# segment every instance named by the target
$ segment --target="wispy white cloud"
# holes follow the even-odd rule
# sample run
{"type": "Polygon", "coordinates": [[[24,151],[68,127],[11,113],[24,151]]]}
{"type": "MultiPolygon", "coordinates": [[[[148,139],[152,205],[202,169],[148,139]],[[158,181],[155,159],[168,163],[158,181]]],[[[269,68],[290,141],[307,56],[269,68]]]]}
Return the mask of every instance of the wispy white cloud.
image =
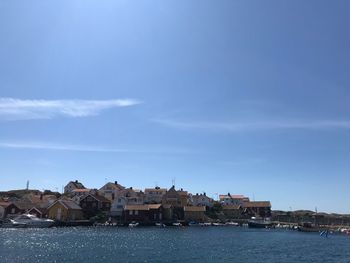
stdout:
{"type": "Polygon", "coordinates": [[[104,147],[92,145],[82,145],[66,144],[58,143],[42,142],[20,141],[0,141],[0,148],[11,149],[18,149],[41,150],[66,151],[77,152],[114,153],[127,153],[164,154],[187,154],[194,153],[194,151],[188,149],[167,147],[169,148],[157,148],[159,149],[153,147],[149,149],[147,148],[128,148],[122,147],[120,148],[104,147]]]}
{"type": "Polygon", "coordinates": [[[152,121],[168,127],[186,130],[203,130],[221,132],[219,131],[230,132],[240,132],[244,131],[265,130],[290,129],[300,129],[319,130],[324,129],[350,129],[350,121],[346,120],[316,120],[311,121],[303,120],[292,120],[270,121],[244,122],[191,122],[177,121],[166,119],[156,119],[152,121]]]}
{"type": "Polygon", "coordinates": [[[67,117],[84,117],[98,115],[101,111],[117,107],[124,107],[136,105],[141,103],[140,101],[133,99],[98,100],[26,100],[10,98],[0,98],[0,120],[15,120],[38,119],[49,119],[60,116],[67,117]]]}

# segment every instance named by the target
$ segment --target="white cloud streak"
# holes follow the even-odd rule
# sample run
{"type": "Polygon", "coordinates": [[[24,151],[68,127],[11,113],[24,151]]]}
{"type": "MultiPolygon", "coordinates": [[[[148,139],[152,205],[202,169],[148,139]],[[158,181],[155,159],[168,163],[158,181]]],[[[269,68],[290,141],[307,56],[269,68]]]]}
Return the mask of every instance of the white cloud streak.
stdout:
{"type": "Polygon", "coordinates": [[[189,122],[177,121],[165,119],[157,119],[152,121],[168,127],[185,130],[203,130],[217,132],[241,132],[245,131],[266,130],[298,129],[311,130],[341,129],[350,129],[350,121],[344,120],[320,120],[316,121],[298,120],[267,121],[249,122],[189,122]]]}
{"type": "Polygon", "coordinates": [[[98,115],[101,111],[118,107],[126,107],[136,105],[141,103],[140,101],[133,99],[98,100],[26,100],[10,98],[0,98],[0,120],[17,120],[40,119],[50,119],[61,116],[62,117],[70,117],[74,118],[92,116],[98,115]]]}
{"type": "Polygon", "coordinates": [[[39,142],[34,142],[26,141],[28,142],[12,141],[0,141],[0,148],[7,149],[14,149],[43,150],[61,151],[80,152],[103,153],[128,153],[151,154],[190,154],[195,152],[191,150],[178,148],[165,148],[157,149],[153,148],[151,149],[129,148],[117,148],[105,147],[86,145],[78,145],[57,143],[39,142]]]}

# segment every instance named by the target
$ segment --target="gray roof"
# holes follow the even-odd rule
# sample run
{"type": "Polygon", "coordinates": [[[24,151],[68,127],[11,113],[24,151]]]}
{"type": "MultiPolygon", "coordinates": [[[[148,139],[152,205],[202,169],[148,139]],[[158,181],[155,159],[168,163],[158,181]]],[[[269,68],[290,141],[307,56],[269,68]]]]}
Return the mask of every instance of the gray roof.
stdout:
{"type": "Polygon", "coordinates": [[[69,209],[77,210],[81,210],[82,208],[77,204],[73,201],[65,199],[62,199],[57,201],[61,203],[61,204],[69,209]]]}

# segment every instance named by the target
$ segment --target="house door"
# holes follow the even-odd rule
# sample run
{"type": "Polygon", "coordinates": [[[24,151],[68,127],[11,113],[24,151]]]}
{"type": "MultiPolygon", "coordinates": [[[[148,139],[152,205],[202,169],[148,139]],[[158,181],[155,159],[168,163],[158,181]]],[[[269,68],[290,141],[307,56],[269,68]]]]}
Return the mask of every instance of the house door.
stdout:
{"type": "Polygon", "coordinates": [[[57,220],[61,220],[62,213],[62,209],[60,208],[58,208],[57,211],[56,218],[57,220]]]}

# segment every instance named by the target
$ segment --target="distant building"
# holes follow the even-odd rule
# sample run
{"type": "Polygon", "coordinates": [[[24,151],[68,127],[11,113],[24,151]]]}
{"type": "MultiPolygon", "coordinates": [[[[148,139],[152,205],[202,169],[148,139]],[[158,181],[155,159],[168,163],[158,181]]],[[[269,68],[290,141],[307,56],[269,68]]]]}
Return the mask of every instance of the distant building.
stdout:
{"type": "Polygon", "coordinates": [[[131,187],[126,189],[125,189],[122,194],[123,194],[123,198],[124,196],[127,200],[127,204],[129,205],[136,204],[134,205],[140,204],[144,204],[145,197],[144,193],[140,190],[138,189],[134,189],[131,187]]]}
{"type": "Polygon", "coordinates": [[[220,203],[224,206],[229,205],[243,205],[243,203],[248,202],[250,201],[248,197],[246,197],[243,195],[232,195],[229,193],[226,195],[219,195],[219,199],[220,203]]]}
{"type": "Polygon", "coordinates": [[[79,204],[83,211],[85,215],[89,218],[102,212],[106,214],[110,212],[111,204],[110,200],[106,199],[105,197],[96,195],[89,194],[83,197],[82,197],[79,204]]]}
{"type": "Polygon", "coordinates": [[[120,217],[121,217],[124,209],[126,205],[140,205],[144,204],[144,193],[140,190],[131,188],[123,188],[125,189],[119,191],[117,197],[112,201],[111,210],[111,216],[120,217]]]}
{"type": "Polygon", "coordinates": [[[96,195],[97,193],[97,189],[74,189],[70,194],[70,198],[79,205],[81,198],[89,194],[96,195]]]}
{"type": "Polygon", "coordinates": [[[140,223],[148,224],[156,222],[159,222],[163,220],[162,208],[161,204],[145,204],[141,205],[126,205],[124,211],[124,218],[125,222],[129,223],[133,221],[140,223]]]}
{"type": "Polygon", "coordinates": [[[162,203],[163,196],[166,194],[167,190],[166,188],[154,187],[156,188],[146,188],[144,192],[145,196],[145,203],[152,204],[157,204],[162,203]]]}
{"type": "Polygon", "coordinates": [[[162,204],[166,205],[170,205],[175,208],[178,207],[182,208],[188,204],[188,192],[183,190],[184,189],[176,190],[175,191],[175,186],[172,186],[166,193],[163,197],[162,202],[162,204]]]}
{"type": "Polygon", "coordinates": [[[193,206],[201,206],[212,207],[214,203],[214,201],[213,199],[206,196],[206,193],[202,194],[198,194],[198,193],[195,195],[190,195],[189,198],[193,206]]]}
{"type": "Polygon", "coordinates": [[[82,183],[77,180],[75,181],[70,181],[64,188],[64,193],[66,194],[70,194],[73,190],[80,189],[86,189],[82,183]]]}
{"type": "Polygon", "coordinates": [[[12,202],[0,201],[0,219],[2,219],[8,217],[13,217],[22,213],[23,213],[23,210],[22,210],[17,206],[13,203],[12,202]]]}
{"type": "Polygon", "coordinates": [[[244,213],[246,213],[253,216],[268,217],[272,216],[271,215],[271,205],[270,201],[253,201],[251,202],[245,202],[243,205],[244,213]]]}
{"type": "Polygon", "coordinates": [[[114,200],[122,195],[123,190],[125,190],[125,187],[117,183],[119,182],[115,181],[114,183],[110,182],[107,183],[102,187],[98,190],[98,194],[113,202],[114,200]]]}
{"type": "Polygon", "coordinates": [[[51,220],[52,219],[64,222],[84,219],[82,208],[73,201],[72,200],[64,199],[60,199],[56,201],[52,204],[52,205],[48,207],[48,216],[51,220]]]}
{"type": "Polygon", "coordinates": [[[229,218],[233,219],[242,218],[243,211],[244,211],[241,205],[224,205],[226,206],[222,206],[223,212],[226,217],[229,218]]]}
{"type": "Polygon", "coordinates": [[[14,202],[20,209],[27,213],[32,213],[40,217],[46,217],[47,215],[47,208],[57,200],[57,199],[56,195],[50,194],[44,194],[42,193],[38,194],[32,193],[28,193],[23,196],[20,200],[14,202]]]}
{"type": "Polygon", "coordinates": [[[189,221],[204,222],[206,218],[205,214],[206,208],[205,206],[186,206],[182,209],[184,209],[184,220],[189,221]]]}

